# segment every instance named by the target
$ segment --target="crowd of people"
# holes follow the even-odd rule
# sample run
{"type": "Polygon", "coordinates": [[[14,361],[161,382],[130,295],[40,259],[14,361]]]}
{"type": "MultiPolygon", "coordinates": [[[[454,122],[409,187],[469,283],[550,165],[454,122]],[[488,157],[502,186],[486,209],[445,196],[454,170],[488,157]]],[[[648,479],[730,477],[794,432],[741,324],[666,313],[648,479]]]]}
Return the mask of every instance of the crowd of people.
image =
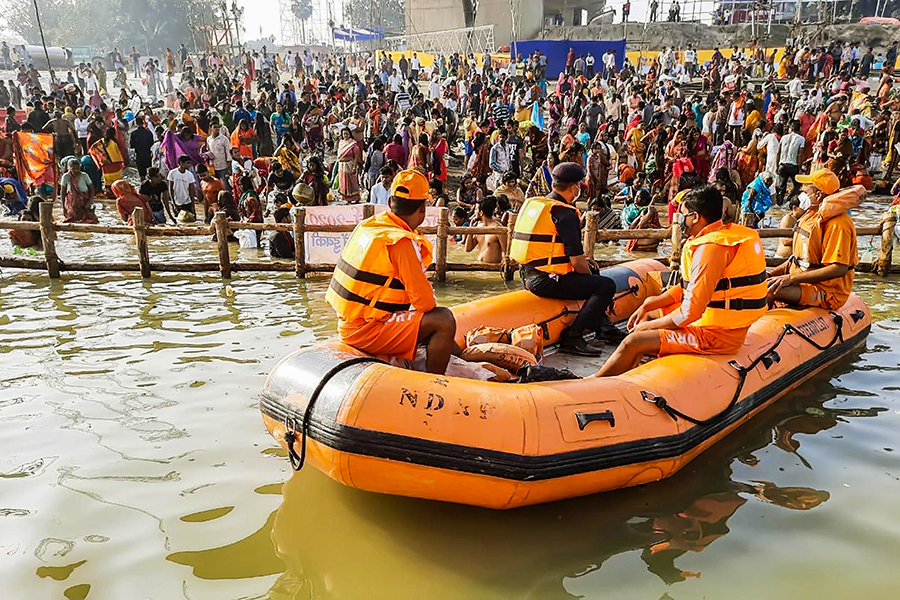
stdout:
{"type": "MultiPolygon", "coordinates": [[[[363,221],[353,233],[333,277],[327,298],[339,317],[338,334],[344,342],[367,353],[411,360],[418,346],[426,346],[426,371],[443,374],[453,355],[460,355],[452,313],[437,304],[424,274],[431,261],[431,244],[415,230],[423,223],[427,203],[446,201],[442,183],[448,155],[436,146],[449,135],[451,152],[456,146],[448,128],[449,110],[466,115],[459,129],[463,142],[463,167],[454,210],[454,221],[496,225],[496,209],[504,204],[517,215],[508,257],[518,265],[524,288],[539,297],[583,302],[576,317],[560,336],[562,352],[600,357],[604,343],[617,346],[595,377],[615,376],[633,368],[648,354],[732,354],[743,345],[748,329],[778,303],[837,310],[849,299],[858,258],[855,226],[849,213],[874,186],[873,172],[891,177],[898,129],[892,59],[883,64],[875,94],[867,75],[872,62],[854,57],[854,45],[836,42],[820,48],[788,48],[781,60],[756,48],[726,56],[718,50],[701,66],[696,50],[681,54],[667,50],[638,68],[614,56],[613,65],[588,76],[588,60],[570,49],[553,88],[538,73],[554,68],[538,54],[518,59],[505,68],[473,67],[458,56],[436,62],[425,94],[420,83],[391,89],[398,76],[389,58],[367,69],[363,93],[376,96],[384,138],[375,134],[364,157],[378,152],[401,124],[397,146],[400,168],[387,191],[389,211],[363,221]],[[615,200],[622,202],[621,227],[659,227],[663,217],[684,234],[680,285],[645,300],[629,320],[627,337],[609,321],[616,286],[584,252],[578,202],[608,218],[615,200]],[[755,229],[765,224],[766,213],[775,203],[789,207],[780,225],[796,232],[778,245],[789,252],[781,265],[768,272],[762,242],[755,229]]],[[[486,246],[466,237],[466,250],[479,249],[479,259],[489,260],[486,246]]],[[[544,373],[541,378],[573,378],[572,373],[544,373]]]]}
{"type": "MultiPolygon", "coordinates": [[[[0,104],[9,104],[4,131],[52,132],[62,171],[58,191],[66,221],[96,222],[92,201],[100,194],[111,195],[124,222],[141,206],[155,223],[210,221],[217,210],[244,222],[288,221],[291,206],[370,202],[390,209],[363,223],[343,253],[346,269],[336,274],[328,298],[341,317],[341,338],[361,349],[406,355],[420,342],[429,346],[428,370],[441,373],[454,350],[452,315],[437,306],[423,271],[431,250],[416,232],[427,205],[449,206],[454,224],[497,228],[518,212],[509,258],[504,234],[458,236],[459,245],[483,262],[516,261],[526,288],[539,296],[586,301],[562,340],[563,350],[595,356],[586,332],[602,342],[623,341],[607,315],[615,287],[582,252],[579,204],[599,213],[601,228],[660,228],[664,223],[681,227],[689,239],[682,271],[688,289],[649,300],[632,321],[633,331],[598,375],[612,375],[632,367],[644,354],[680,352],[724,353],[740,344],[748,326],[775,300],[834,309],[847,300],[857,259],[854,224],[847,214],[864,190],[889,183],[900,156],[900,100],[893,79],[898,43],[876,56],[873,49],[836,41],[826,45],[798,45],[778,55],[753,45],[745,51],[715,52],[703,62],[696,48],[664,50],[635,64],[609,49],[598,57],[568,51],[564,64],[554,65],[540,51],[502,64],[473,55],[425,56],[392,53],[347,55],[245,53],[231,60],[167,50],[161,66],[132,49],[133,75],[144,75],[145,93],[129,84],[122,55],[114,52],[120,95],[111,94],[104,68],[83,65],[45,91],[34,69],[21,67],[19,80],[0,86],[0,104]],[[774,204],[787,207],[779,226],[807,233],[780,242],[779,255],[792,258],[767,276],[756,228],[770,224],[767,214],[774,204]],[[405,291],[374,289],[371,277],[355,280],[362,271],[405,283],[405,291]],[[748,288],[721,300],[717,283],[723,277],[748,288]],[[680,312],[652,320],[653,310],[680,303],[680,312]],[[412,305],[419,309],[408,319],[385,307],[412,305]],[[139,182],[123,176],[127,165],[135,166],[139,182]],[[18,103],[24,103],[26,119],[18,121],[18,103]]],[[[272,256],[292,256],[290,234],[278,231],[267,241],[272,256]]],[[[655,240],[632,240],[627,250],[656,251],[655,240]]],[[[35,218],[34,204],[18,197],[22,219],[35,218]]],[[[8,198],[25,195],[11,184],[1,187],[8,198]]]]}
{"type": "MultiPolygon", "coordinates": [[[[209,222],[214,211],[223,210],[233,218],[259,222],[296,203],[362,202],[387,204],[392,180],[403,168],[419,169],[428,179],[433,204],[451,206],[454,223],[500,224],[528,198],[550,192],[553,166],[570,161],[584,167],[587,176],[579,199],[600,213],[603,227],[654,228],[672,219],[685,192],[704,182],[717,186],[726,198],[730,217],[752,228],[769,223],[765,216],[773,204],[790,205],[800,193],[793,179],[798,173],[827,167],[843,182],[873,186],[873,174],[890,179],[900,156],[895,146],[900,120],[892,117],[900,107],[892,81],[898,43],[876,56],[874,49],[836,41],[824,46],[796,46],[779,56],[753,44],[747,51],[715,52],[701,65],[697,49],[666,49],[635,64],[609,50],[596,57],[569,51],[563,65],[551,65],[540,51],[503,64],[464,54],[431,57],[428,66],[418,54],[340,55],[248,51],[230,60],[216,54],[192,55],[183,45],[159,61],[115,50],[109,56],[117,75],[109,80],[104,65],[80,65],[60,81],[52,70],[47,90],[34,67],[20,65],[17,79],[0,85],[0,105],[9,105],[4,129],[7,136],[18,130],[52,133],[62,173],[58,188],[67,221],[95,222],[92,204],[98,194],[117,197],[125,220],[141,196],[157,224],[198,217],[209,222]],[[116,187],[128,165],[137,168],[138,180],[116,187]],[[142,85],[125,73],[127,59],[142,85]]],[[[460,242],[489,262],[501,261],[503,239],[461,238],[460,242]]],[[[631,250],[655,250],[654,243],[634,243],[631,250]]],[[[9,163],[11,150],[7,142],[1,158],[9,163]]]]}

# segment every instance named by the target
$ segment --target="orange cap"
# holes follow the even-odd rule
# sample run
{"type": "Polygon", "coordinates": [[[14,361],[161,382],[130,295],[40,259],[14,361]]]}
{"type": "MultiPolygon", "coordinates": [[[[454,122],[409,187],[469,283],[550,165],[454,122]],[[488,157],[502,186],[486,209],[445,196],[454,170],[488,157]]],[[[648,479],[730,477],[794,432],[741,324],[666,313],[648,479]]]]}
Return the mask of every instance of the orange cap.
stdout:
{"type": "Polygon", "coordinates": [[[407,169],[399,172],[395,177],[391,185],[390,194],[399,198],[416,201],[426,201],[429,197],[429,183],[426,177],[419,171],[412,169],[407,169]]]}
{"type": "Polygon", "coordinates": [[[829,169],[819,169],[807,175],[799,175],[795,176],[795,180],[800,183],[811,183],[820,191],[827,195],[834,194],[840,187],[840,182],[838,177],[829,169]]]}

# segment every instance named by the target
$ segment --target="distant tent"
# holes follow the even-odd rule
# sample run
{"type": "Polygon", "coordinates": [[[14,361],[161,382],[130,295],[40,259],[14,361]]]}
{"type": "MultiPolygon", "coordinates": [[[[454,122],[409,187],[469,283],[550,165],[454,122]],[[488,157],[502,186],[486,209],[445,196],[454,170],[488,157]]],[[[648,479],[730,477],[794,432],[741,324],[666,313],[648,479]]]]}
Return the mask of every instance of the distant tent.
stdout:
{"type": "Polygon", "coordinates": [[[335,41],[354,42],[366,42],[380,40],[383,36],[383,31],[358,28],[342,28],[334,27],[332,30],[335,41]]]}

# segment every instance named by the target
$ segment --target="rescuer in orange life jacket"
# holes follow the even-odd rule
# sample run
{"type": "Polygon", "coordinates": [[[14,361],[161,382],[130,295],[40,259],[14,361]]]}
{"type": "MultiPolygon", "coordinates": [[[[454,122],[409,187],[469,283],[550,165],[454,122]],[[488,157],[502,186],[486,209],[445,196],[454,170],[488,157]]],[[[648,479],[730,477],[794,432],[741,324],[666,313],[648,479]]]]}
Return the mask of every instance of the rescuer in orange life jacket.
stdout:
{"type": "Polygon", "coordinates": [[[821,307],[830,310],[836,310],[845,304],[852,290],[854,269],[858,262],[857,236],[853,221],[846,211],[856,207],[866,191],[862,185],[851,186],[838,192],[840,185],[838,177],[829,169],[821,169],[806,175],[798,175],[794,178],[803,185],[803,189],[810,199],[810,206],[798,221],[793,238],[791,258],[771,271],[768,286],[770,302],[780,301],[795,305],[821,307]]]}
{"type": "Polygon", "coordinates": [[[553,191],[545,198],[529,198],[520,209],[516,221],[509,256],[521,265],[520,273],[526,289],[537,296],[565,300],[585,300],[568,330],[563,331],[560,343],[561,350],[578,355],[599,356],[603,351],[584,340],[583,333],[594,330],[598,340],[621,342],[622,334],[611,323],[606,313],[613,301],[616,285],[613,280],[598,273],[599,268],[594,260],[585,257],[582,244],[580,219],[575,204],[580,195],[580,187],[585,175],[584,169],[576,163],[567,162],[556,165],[551,173],[553,191]]]}
{"type": "Polygon", "coordinates": [[[682,229],[686,236],[681,263],[682,286],[673,288],[658,296],[647,298],[629,320],[631,332],[594,376],[598,377],[618,375],[637,366],[645,354],[732,354],[742,347],[748,328],[767,311],[766,263],[761,241],[756,231],[739,225],[722,223],[723,197],[715,187],[705,187],[689,192],[679,208],[682,229]],[[648,319],[648,312],[662,308],[663,317],[648,319]]]}
{"type": "Polygon", "coordinates": [[[413,360],[418,344],[425,344],[427,353],[426,371],[432,373],[444,374],[451,356],[460,352],[454,341],[456,325],[452,312],[445,307],[437,307],[434,292],[424,272],[432,260],[432,245],[415,230],[424,222],[429,191],[428,179],[416,170],[404,170],[396,175],[390,188],[389,209],[360,222],[354,230],[335,269],[326,298],[339,315],[338,334],[344,343],[369,354],[393,356],[413,360]]]}

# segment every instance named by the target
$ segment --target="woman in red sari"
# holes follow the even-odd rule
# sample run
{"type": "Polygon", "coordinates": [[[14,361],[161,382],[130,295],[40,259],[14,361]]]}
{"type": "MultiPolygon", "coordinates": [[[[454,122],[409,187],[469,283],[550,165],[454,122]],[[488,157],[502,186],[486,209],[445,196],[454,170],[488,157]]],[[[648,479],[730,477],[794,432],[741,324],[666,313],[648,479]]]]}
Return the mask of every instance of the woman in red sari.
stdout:
{"type": "Polygon", "coordinates": [[[433,159],[432,169],[433,177],[438,180],[446,183],[448,177],[447,166],[445,157],[449,150],[448,144],[440,128],[432,133],[430,141],[430,148],[433,159]]]}
{"type": "Polygon", "coordinates": [[[666,166],[671,168],[669,175],[668,195],[667,200],[671,200],[679,190],[678,187],[681,175],[686,172],[694,172],[693,164],[687,156],[688,151],[684,130],[677,130],[666,148],[665,155],[666,166]]]}
{"type": "Polygon", "coordinates": [[[431,154],[429,150],[429,140],[427,134],[423,133],[418,136],[416,144],[412,146],[406,168],[409,169],[417,169],[427,176],[432,167],[430,158],[431,154]]]}
{"type": "Polygon", "coordinates": [[[703,181],[708,178],[710,167],[710,156],[709,154],[710,146],[708,138],[693,127],[689,134],[689,145],[691,153],[691,160],[694,170],[703,181]]]}

